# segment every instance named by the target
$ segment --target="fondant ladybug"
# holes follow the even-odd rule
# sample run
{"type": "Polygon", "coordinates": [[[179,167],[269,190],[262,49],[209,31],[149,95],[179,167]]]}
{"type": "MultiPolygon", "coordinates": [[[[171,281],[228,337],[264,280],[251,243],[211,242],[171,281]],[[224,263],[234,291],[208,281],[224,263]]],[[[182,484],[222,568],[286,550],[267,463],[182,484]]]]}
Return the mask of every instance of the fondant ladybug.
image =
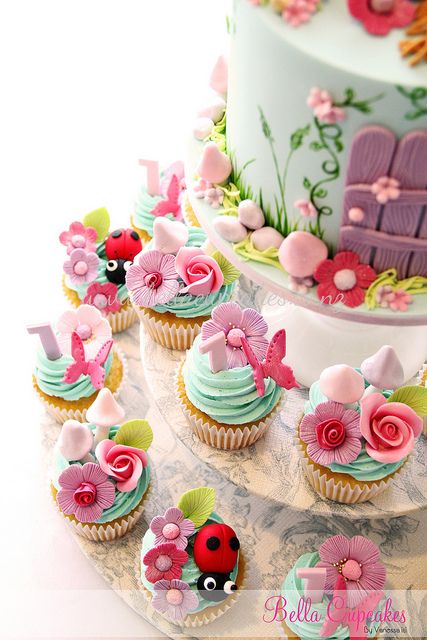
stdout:
{"type": "Polygon", "coordinates": [[[142,243],[137,233],[131,229],[117,229],[110,234],[105,243],[105,250],[108,260],[105,273],[108,280],[116,284],[124,284],[127,270],[132,263],[135,257],[142,249],[142,243]]]}
{"type": "Polygon", "coordinates": [[[199,593],[205,600],[219,602],[238,589],[236,583],[229,577],[237,562],[240,543],[233,529],[225,524],[210,524],[201,528],[196,535],[194,543],[194,559],[202,574],[198,579],[197,586],[199,593]]]}

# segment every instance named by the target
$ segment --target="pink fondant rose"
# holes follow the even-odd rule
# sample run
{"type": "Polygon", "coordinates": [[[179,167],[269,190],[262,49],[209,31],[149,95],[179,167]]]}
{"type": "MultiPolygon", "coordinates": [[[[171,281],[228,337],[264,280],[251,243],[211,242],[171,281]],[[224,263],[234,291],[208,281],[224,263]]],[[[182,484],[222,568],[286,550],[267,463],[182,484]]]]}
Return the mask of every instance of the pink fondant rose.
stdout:
{"type": "Polygon", "coordinates": [[[398,402],[388,402],[380,393],[375,393],[368,396],[361,401],[361,419],[360,426],[362,434],[366,441],[366,450],[371,458],[384,463],[398,462],[404,458],[412,451],[415,438],[420,435],[423,425],[422,419],[408,405],[398,402]]]}
{"type": "Polygon", "coordinates": [[[146,452],[140,449],[124,445],[117,445],[109,439],[105,439],[100,442],[96,448],[95,454],[101,468],[107,475],[117,480],[117,490],[121,492],[127,492],[131,491],[136,487],[143,470],[148,464],[148,458],[146,452]]]}
{"type": "Polygon", "coordinates": [[[175,266],[177,272],[184,282],[186,286],[181,291],[181,293],[189,293],[196,296],[200,295],[204,296],[217,291],[221,288],[224,280],[223,274],[217,262],[212,257],[205,254],[200,248],[186,247],[182,247],[177,254],[175,266]]]}

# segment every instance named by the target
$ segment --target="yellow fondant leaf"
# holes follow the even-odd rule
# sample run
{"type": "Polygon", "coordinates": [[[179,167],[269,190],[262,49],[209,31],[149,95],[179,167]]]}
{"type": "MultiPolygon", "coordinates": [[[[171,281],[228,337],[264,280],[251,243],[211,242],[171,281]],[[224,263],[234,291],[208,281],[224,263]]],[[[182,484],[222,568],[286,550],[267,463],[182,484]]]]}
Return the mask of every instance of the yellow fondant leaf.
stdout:
{"type": "Polygon", "coordinates": [[[405,404],[414,410],[414,412],[421,417],[427,416],[427,389],[420,386],[405,386],[398,389],[388,398],[388,402],[397,402],[405,404]]]}
{"type": "Polygon", "coordinates": [[[145,451],[149,448],[153,440],[153,433],[148,421],[136,419],[126,422],[120,427],[115,436],[114,441],[118,444],[124,445],[144,450],[145,451]]]}
{"type": "Polygon", "coordinates": [[[239,270],[226,259],[219,251],[215,251],[212,256],[218,264],[223,274],[224,278],[224,284],[226,285],[230,284],[240,277],[241,274],[239,270]]]}
{"type": "Polygon", "coordinates": [[[88,227],[93,227],[97,232],[97,242],[99,243],[103,241],[107,236],[109,232],[110,224],[110,217],[108,212],[106,208],[100,208],[85,215],[83,219],[83,224],[88,227]]]}
{"type": "Polygon", "coordinates": [[[191,519],[197,529],[203,526],[213,511],[215,506],[215,492],[214,488],[203,487],[191,490],[185,493],[180,499],[177,506],[183,513],[185,518],[191,519]]]}

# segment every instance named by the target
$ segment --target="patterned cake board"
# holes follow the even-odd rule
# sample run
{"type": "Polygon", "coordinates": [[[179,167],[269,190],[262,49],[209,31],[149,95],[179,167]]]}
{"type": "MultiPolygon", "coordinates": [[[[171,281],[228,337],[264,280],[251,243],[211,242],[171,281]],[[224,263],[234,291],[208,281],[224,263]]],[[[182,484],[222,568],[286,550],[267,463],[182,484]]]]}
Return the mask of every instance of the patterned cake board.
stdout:
{"type": "MultiPolygon", "coordinates": [[[[421,511],[416,499],[410,514],[399,518],[399,509],[389,518],[374,520],[370,511],[385,517],[390,511],[388,507],[383,509],[375,505],[360,511],[360,519],[349,518],[346,508],[330,517],[330,511],[323,513],[320,508],[303,510],[292,508],[277,499],[255,494],[247,484],[249,475],[240,480],[239,464],[232,463],[238,470],[225,473],[224,468],[231,465],[229,455],[224,453],[221,465],[217,453],[212,461],[198,457],[189,445],[176,435],[175,428],[158,408],[163,406],[172,420],[178,419],[178,413],[172,410],[176,402],[171,380],[180,355],[162,348],[145,337],[143,346],[144,362],[140,362],[138,337],[139,327],[135,326],[117,339],[128,360],[130,378],[119,399],[129,418],[138,417],[151,405],[147,415],[154,432],[154,441],[150,451],[153,470],[153,479],[143,518],[129,534],[111,543],[90,542],[70,531],[83,552],[109,586],[134,610],[170,638],[250,638],[283,636],[280,625],[263,623],[264,601],[270,595],[278,595],[282,580],[296,559],[307,550],[316,549],[326,537],[340,533],[350,536],[363,533],[379,544],[388,574],[388,587],[395,589],[422,589],[426,587],[427,538],[423,533],[427,524],[427,511],[421,511]],[[139,563],[141,540],[153,516],[176,503],[180,495],[188,489],[204,485],[213,486],[217,492],[217,510],[238,532],[247,566],[246,593],[242,591],[231,609],[209,625],[196,629],[183,630],[167,621],[147,605],[138,584],[139,563]],[[156,370],[156,382],[150,380],[156,370]]],[[[54,445],[61,427],[46,415],[42,428],[46,470],[49,465],[54,445]]],[[[409,590],[408,603],[417,619],[426,619],[426,612],[409,590]]],[[[284,408],[283,424],[291,425],[297,412],[290,397],[284,408]]],[[[267,454],[264,445],[254,457],[258,460],[267,454]]],[[[423,637],[421,626],[413,634],[423,637]]],[[[273,476],[270,468],[269,483],[273,476]]]]}

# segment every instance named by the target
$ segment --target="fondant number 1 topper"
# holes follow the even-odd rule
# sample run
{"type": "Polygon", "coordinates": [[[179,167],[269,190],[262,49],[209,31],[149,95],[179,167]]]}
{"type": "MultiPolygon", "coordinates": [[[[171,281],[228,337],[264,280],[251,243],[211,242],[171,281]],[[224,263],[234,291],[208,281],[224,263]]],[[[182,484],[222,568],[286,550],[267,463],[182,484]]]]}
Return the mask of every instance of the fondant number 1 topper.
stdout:
{"type": "Polygon", "coordinates": [[[304,591],[304,598],[310,598],[313,603],[322,602],[325,589],[326,579],[326,568],[309,567],[296,569],[296,574],[299,579],[305,580],[304,591]]]}
{"type": "Polygon", "coordinates": [[[199,348],[200,353],[204,354],[209,353],[209,362],[211,370],[214,373],[228,369],[226,347],[226,340],[225,333],[221,331],[200,343],[199,348]]]}
{"type": "Polygon", "coordinates": [[[38,334],[40,338],[42,345],[46,355],[49,360],[58,360],[62,355],[57,339],[50,323],[46,322],[35,325],[30,325],[26,327],[29,334],[38,334]]]}
{"type": "Polygon", "coordinates": [[[144,159],[140,159],[138,162],[140,166],[146,167],[147,171],[147,189],[148,193],[152,196],[157,196],[161,194],[160,185],[160,180],[159,163],[154,160],[144,159]]]}

